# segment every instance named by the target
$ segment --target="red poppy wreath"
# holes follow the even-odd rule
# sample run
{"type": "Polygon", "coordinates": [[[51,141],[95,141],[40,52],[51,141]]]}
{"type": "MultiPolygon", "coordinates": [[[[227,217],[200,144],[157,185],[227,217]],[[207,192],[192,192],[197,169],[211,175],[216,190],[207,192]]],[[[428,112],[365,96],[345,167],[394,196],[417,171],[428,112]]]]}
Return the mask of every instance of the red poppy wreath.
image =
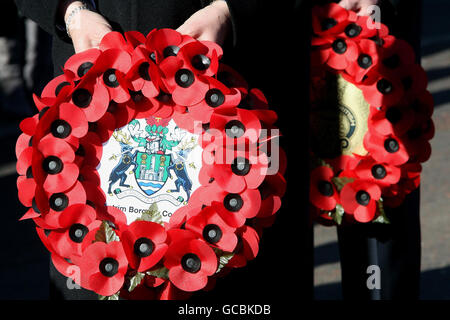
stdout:
{"type": "Polygon", "coordinates": [[[225,275],[234,268],[242,267],[257,255],[263,228],[272,224],[285,190],[284,170],[285,160],[283,152],[277,152],[280,165],[275,169],[271,157],[277,149],[276,113],[270,110],[266,99],[259,89],[250,89],[244,79],[231,68],[219,62],[222,55],[222,48],[213,42],[199,41],[170,29],[152,30],[146,37],[139,32],[109,33],[103,38],[98,49],[91,49],[74,55],[65,62],[62,74],[48,83],[40,97],[33,96],[39,113],[22,121],[20,127],[23,132],[16,143],[19,200],[28,210],[22,219],[33,219],[38,235],[51,254],[52,261],[58,271],[73,280],[74,284],[95,292],[103,299],[180,299],[189,297],[194,291],[211,289],[218,277],[225,275]]]}
{"type": "Polygon", "coordinates": [[[313,27],[311,69],[311,91],[312,111],[311,124],[313,140],[311,144],[313,163],[310,181],[310,200],[312,204],[313,216],[317,221],[327,225],[346,223],[389,222],[384,210],[385,206],[396,207],[402,203],[405,197],[420,185],[421,163],[429,159],[431,152],[429,140],[434,136],[434,128],[431,116],[433,112],[433,100],[431,94],[426,90],[427,82],[426,74],[416,60],[413,48],[405,41],[393,37],[386,26],[366,16],[358,16],[336,4],[332,3],[324,6],[318,6],[313,9],[313,27]]]}

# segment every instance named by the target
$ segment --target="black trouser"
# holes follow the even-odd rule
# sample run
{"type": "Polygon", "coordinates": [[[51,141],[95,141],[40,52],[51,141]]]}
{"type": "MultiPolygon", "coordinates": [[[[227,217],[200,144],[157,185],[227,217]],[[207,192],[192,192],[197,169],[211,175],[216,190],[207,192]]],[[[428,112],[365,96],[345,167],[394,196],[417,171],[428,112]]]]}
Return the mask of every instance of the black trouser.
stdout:
{"type": "MultiPolygon", "coordinates": [[[[387,208],[386,212],[391,221],[391,225],[371,224],[361,224],[338,228],[339,251],[341,259],[343,299],[418,299],[420,291],[420,261],[421,255],[420,212],[420,189],[407,196],[402,206],[393,209],[387,208]],[[379,265],[381,273],[381,290],[369,290],[366,281],[372,273],[367,273],[368,265],[379,265]]],[[[395,10],[387,1],[381,4],[382,21],[389,26],[391,33],[397,37],[408,41],[415,49],[419,62],[420,54],[420,28],[421,0],[398,1],[395,10]]]]}

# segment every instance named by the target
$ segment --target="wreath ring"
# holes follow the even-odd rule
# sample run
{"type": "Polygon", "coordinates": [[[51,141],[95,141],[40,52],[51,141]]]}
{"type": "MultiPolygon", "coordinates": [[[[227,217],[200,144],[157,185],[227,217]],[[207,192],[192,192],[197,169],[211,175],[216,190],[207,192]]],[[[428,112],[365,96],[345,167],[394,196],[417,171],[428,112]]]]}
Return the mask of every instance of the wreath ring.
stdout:
{"type": "MultiPolygon", "coordinates": [[[[62,74],[49,82],[40,96],[32,96],[40,113],[22,121],[20,127],[23,132],[18,139],[16,146],[19,201],[29,209],[21,219],[32,219],[41,240],[51,254],[52,261],[58,271],[82,287],[95,292],[103,299],[182,299],[199,290],[211,288],[217,278],[255,258],[262,229],[271,225],[280,206],[286,183],[283,176],[285,165],[284,153],[280,149],[280,170],[269,173],[269,154],[275,152],[277,135],[262,135],[263,130],[274,129],[277,116],[269,107],[266,99],[259,89],[250,89],[244,79],[233,69],[221,63],[222,49],[213,42],[199,41],[170,29],[155,29],[146,36],[136,31],[123,33],[111,32],[104,37],[98,49],[91,49],[74,55],[65,62],[62,74]],[[131,222],[120,207],[107,205],[109,197],[119,192],[110,188],[106,194],[99,171],[102,167],[104,146],[114,139],[121,142],[123,159],[122,177],[139,158],[129,153],[130,137],[117,129],[127,126],[136,127],[146,120],[145,134],[139,141],[141,147],[149,147],[157,138],[160,147],[155,154],[163,167],[171,158],[163,151],[173,147],[166,137],[171,120],[185,133],[198,134],[195,143],[202,148],[201,167],[198,174],[199,185],[186,202],[165,222],[155,204],[131,222]],[[222,157],[233,154],[229,162],[222,157]]],[[[182,170],[187,166],[179,162],[174,169],[182,170]]],[[[144,153],[139,160],[146,164],[148,154],[144,153]]]]}
{"type": "Polygon", "coordinates": [[[388,27],[367,16],[357,16],[353,11],[349,11],[334,3],[313,8],[313,27],[311,65],[312,130],[321,131],[314,127],[316,123],[323,122],[327,111],[323,98],[331,90],[334,101],[328,105],[338,106],[341,115],[347,122],[333,118],[333,124],[340,122],[340,137],[344,142],[333,155],[327,154],[330,148],[329,139],[324,150],[312,147],[313,165],[310,180],[310,199],[313,219],[325,225],[377,222],[389,223],[384,207],[398,207],[407,195],[417,188],[420,182],[421,163],[427,161],[431,154],[430,140],[434,135],[434,126],[431,118],[433,111],[433,98],[427,90],[427,79],[425,71],[416,61],[413,48],[405,41],[390,35],[388,27]],[[349,136],[354,135],[358,128],[362,128],[357,141],[359,148],[354,146],[346,150],[349,136]],[[326,81],[330,76],[333,87],[326,81]],[[342,103],[348,96],[353,100],[342,103]]]}

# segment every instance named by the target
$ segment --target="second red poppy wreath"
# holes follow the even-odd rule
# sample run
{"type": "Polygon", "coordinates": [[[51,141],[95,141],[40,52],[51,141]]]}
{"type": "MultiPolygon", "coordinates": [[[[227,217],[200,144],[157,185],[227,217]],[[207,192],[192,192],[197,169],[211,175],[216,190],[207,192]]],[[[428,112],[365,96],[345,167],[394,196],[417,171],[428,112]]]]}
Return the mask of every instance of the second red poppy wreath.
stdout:
{"type": "Polygon", "coordinates": [[[325,225],[375,222],[388,223],[389,219],[385,213],[385,207],[398,207],[407,195],[416,189],[420,183],[421,163],[429,159],[431,152],[429,140],[434,136],[434,126],[431,118],[433,111],[433,98],[427,90],[427,80],[425,72],[416,61],[413,48],[405,41],[390,35],[387,27],[368,16],[357,16],[355,12],[346,10],[337,4],[333,3],[322,6],[316,6],[313,10],[313,27],[311,65],[311,119],[313,164],[310,183],[310,200],[312,204],[313,217],[325,225]]]}
{"type": "Polygon", "coordinates": [[[218,277],[225,275],[234,268],[244,267],[248,261],[256,257],[263,228],[272,225],[285,190],[284,170],[285,166],[284,152],[277,152],[276,113],[270,109],[262,91],[249,88],[244,79],[231,68],[221,63],[222,49],[213,42],[199,41],[170,29],[152,30],[146,37],[139,32],[109,33],[102,39],[99,49],[91,49],[74,55],[65,62],[62,74],[48,83],[40,97],[33,96],[39,113],[22,121],[20,127],[23,132],[16,143],[19,200],[28,210],[22,219],[33,219],[38,235],[51,254],[52,262],[58,271],[73,281],[73,285],[96,292],[103,299],[180,299],[188,297],[195,291],[211,289],[218,277]],[[279,153],[279,166],[274,169],[274,161],[269,161],[274,152],[279,153]]]}

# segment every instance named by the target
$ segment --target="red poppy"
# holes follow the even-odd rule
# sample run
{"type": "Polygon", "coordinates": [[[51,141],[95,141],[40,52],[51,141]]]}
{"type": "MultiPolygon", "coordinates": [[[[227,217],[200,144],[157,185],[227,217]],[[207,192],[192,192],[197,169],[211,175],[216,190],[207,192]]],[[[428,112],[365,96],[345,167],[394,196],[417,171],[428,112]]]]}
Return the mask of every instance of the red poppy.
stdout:
{"type": "Polygon", "coordinates": [[[109,140],[113,133],[116,128],[116,119],[112,113],[106,112],[98,121],[89,123],[89,131],[94,132],[96,133],[102,142],[105,142],[109,140]]]}
{"type": "Polygon", "coordinates": [[[204,205],[210,206],[214,203],[218,213],[220,216],[228,225],[236,228],[242,226],[248,218],[252,218],[256,216],[261,205],[261,193],[256,189],[246,189],[238,193],[230,193],[224,190],[215,182],[201,187],[192,194],[190,202],[192,210],[200,211],[204,205]]]}
{"type": "Polygon", "coordinates": [[[56,193],[64,191],[73,186],[79,175],[79,167],[74,162],[75,158],[75,154],[71,146],[63,140],[48,135],[40,141],[37,147],[41,154],[41,157],[33,159],[33,167],[43,175],[45,176],[43,186],[46,191],[50,193],[56,193]]]}
{"type": "Polygon", "coordinates": [[[354,172],[355,172],[356,176],[363,180],[367,180],[378,184],[382,186],[386,186],[391,185],[396,183],[400,180],[401,170],[400,168],[395,166],[384,163],[377,162],[370,157],[366,157],[359,163],[354,172]]]}
{"type": "Polygon", "coordinates": [[[118,292],[124,283],[124,276],[127,270],[128,263],[121,243],[117,241],[114,241],[109,243],[99,242],[95,242],[87,247],[80,258],[77,258],[73,261],[80,267],[81,283],[81,287],[94,291],[99,294],[105,296],[110,296],[118,292]]]}
{"type": "Polygon", "coordinates": [[[179,51],[181,47],[190,42],[196,41],[191,37],[186,35],[182,35],[178,32],[171,29],[167,29],[163,28],[152,32],[147,36],[146,46],[149,51],[154,54],[152,55],[152,59],[155,63],[159,64],[166,58],[172,56],[177,56],[179,51]]]}
{"type": "Polygon", "coordinates": [[[311,41],[314,48],[313,54],[313,64],[316,65],[317,63],[322,64],[326,64],[332,68],[336,70],[342,70],[346,69],[349,65],[354,63],[358,58],[359,54],[359,50],[357,44],[353,40],[342,38],[326,37],[328,38],[315,38],[311,41]]]}
{"type": "Polygon", "coordinates": [[[75,162],[79,164],[80,167],[86,165],[93,166],[97,166],[100,162],[102,155],[103,148],[102,143],[100,137],[96,133],[92,132],[88,132],[84,137],[79,140],[79,147],[75,152],[76,158],[75,162]]]}
{"type": "Polygon", "coordinates": [[[137,31],[126,31],[125,33],[124,31],[124,36],[128,44],[135,48],[141,45],[144,45],[147,39],[146,36],[141,33],[137,31]]]}
{"type": "Polygon", "coordinates": [[[330,165],[333,170],[334,174],[337,175],[342,171],[347,170],[352,170],[356,167],[359,162],[359,158],[354,155],[354,156],[345,155],[341,155],[337,157],[332,159],[326,159],[325,162],[330,165]]]}
{"type": "Polygon", "coordinates": [[[201,137],[203,148],[206,144],[211,142],[219,146],[223,146],[230,147],[255,145],[257,144],[261,134],[261,124],[259,118],[250,110],[236,108],[234,109],[227,109],[217,110],[211,114],[208,130],[201,137]]]}
{"type": "Polygon", "coordinates": [[[169,279],[176,287],[184,291],[190,292],[199,290],[205,287],[208,281],[208,277],[214,274],[217,269],[217,257],[211,247],[197,237],[193,232],[186,230],[172,230],[169,235],[171,240],[166,255],[164,263],[165,267],[169,269],[169,279]]]}
{"type": "Polygon", "coordinates": [[[279,171],[276,175],[268,175],[260,186],[259,189],[261,196],[261,205],[259,211],[257,215],[258,218],[265,218],[269,217],[273,215],[280,209],[281,205],[281,198],[284,194],[286,190],[286,181],[283,176],[279,171]]]}
{"type": "Polygon", "coordinates": [[[219,60],[222,56],[223,52],[220,46],[214,42],[208,41],[193,41],[186,44],[180,49],[178,57],[184,60],[184,65],[189,69],[198,74],[209,76],[213,76],[217,73],[219,65],[219,60]]]}
{"type": "Polygon", "coordinates": [[[130,69],[127,74],[127,78],[130,84],[130,89],[134,91],[141,91],[144,96],[148,98],[156,97],[159,93],[159,87],[160,77],[159,70],[155,64],[150,57],[150,53],[144,46],[138,46],[134,51],[132,55],[132,65],[130,69]]]}
{"type": "Polygon", "coordinates": [[[236,247],[233,252],[234,254],[226,266],[233,268],[237,268],[244,267],[247,263],[247,261],[253,260],[257,256],[259,249],[259,242],[260,238],[257,232],[252,228],[248,226],[243,226],[235,231],[238,238],[238,242],[236,247]]]}
{"type": "Polygon", "coordinates": [[[187,292],[179,289],[173,284],[169,281],[165,281],[162,285],[158,287],[157,298],[160,300],[185,300],[191,297],[192,296],[192,292],[187,292]]]}
{"type": "Polygon", "coordinates": [[[166,237],[167,237],[164,227],[156,223],[148,221],[134,221],[123,230],[120,235],[124,250],[129,262],[131,268],[135,269],[139,272],[143,272],[153,267],[160,261],[167,251],[166,237]]]}
{"type": "Polygon", "coordinates": [[[136,118],[144,118],[152,116],[156,114],[160,107],[159,105],[152,102],[152,98],[148,98],[143,95],[141,91],[130,91],[130,95],[131,99],[125,104],[131,109],[134,110],[136,118]]]}
{"type": "Polygon", "coordinates": [[[414,113],[411,112],[410,108],[405,106],[399,105],[396,105],[388,107],[384,107],[379,110],[376,108],[370,108],[370,112],[369,116],[368,123],[369,130],[374,131],[378,134],[385,135],[393,134],[397,136],[404,134],[412,125],[414,120],[414,113]]]}
{"type": "Polygon", "coordinates": [[[204,98],[206,93],[209,89],[208,81],[206,77],[200,75],[196,75],[189,69],[185,66],[183,60],[176,57],[170,56],[162,61],[159,67],[162,73],[162,82],[172,96],[175,103],[185,106],[191,106],[197,104],[204,98]]]}
{"type": "MultiPolygon", "coordinates": [[[[111,99],[118,103],[123,103],[129,100],[130,96],[128,91],[129,83],[125,76],[131,66],[131,57],[128,52],[117,48],[111,48],[102,52],[93,68],[90,69],[84,78],[80,83],[81,84],[85,81],[92,81],[92,78],[97,77],[97,84],[107,91],[111,99]]],[[[106,98],[102,101],[108,105],[110,99],[106,98]]]]}
{"type": "Polygon", "coordinates": [[[345,70],[349,75],[353,77],[353,82],[357,83],[361,82],[366,74],[371,70],[377,66],[378,62],[378,52],[376,44],[372,41],[367,39],[363,39],[358,42],[359,51],[359,55],[355,63],[350,63],[345,70]]]}
{"type": "Polygon", "coordinates": [[[93,66],[96,62],[102,51],[96,48],[92,48],[75,54],[70,57],[69,58],[64,65],[64,69],[69,70],[76,76],[75,80],[82,78],[93,66]]]}
{"type": "Polygon", "coordinates": [[[319,166],[311,171],[310,178],[310,201],[317,207],[324,210],[333,210],[339,200],[339,196],[335,186],[332,180],[334,176],[333,170],[329,167],[325,166],[319,166]]]}
{"type": "Polygon", "coordinates": [[[374,24],[374,20],[369,16],[362,16],[356,15],[350,11],[349,13],[349,17],[348,21],[345,25],[344,30],[338,36],[349,38],[347,39],[352,39],[356,41],[361,41],[372,37],[377,35],[377,28],[371,24],[374,24]]]}
{"type": "Polygon", "coordinates": [[[96,220],[96,211],[91,207],[84,204],[77,204],[69,207],[60,214],[59,219],[59,225],[65,229],[51,231],[47,238],[56,253],[62,257],[69,258],[74,255],[81,256],[83,249],[92,242],[95,235],[92,233],[88,236],[89,232],[99,227],[102,221],[96,220]]]}
{"type": "Polygon", "coordinates": [[[238,106],[241,99],[241,93],[237,89],[229,88],[217,80],[213,78],[209,78],[209,88],[202,100],[198,103],[189,107],[189,114],[198,121],[205,123],[209,122],[212,114],[216,110],[226,109],[231,108],[238,106]]]}
{"type": "Polygon", "coordinates": [[[33,200],[36,187],[36,183],[34,179],[33,179],[31,167],[27,170],[27,175],[25,176],[20,176],[17,178],[17,182],[18,196],[20,202],[26,207],[31,207],[33,204],[33,200]]]}
{"type": "Polygon", "coordinates": [[[51,105],[56,102],[66,98],[75,87],[75,83],[76,77],[74,73],[68,70],[64,70],[64,73],[56,77],[49,82],[43,89],[41,95],[41,99],[34,95],[34,99],[39,110],[46,106],[51,105]],[[60,99],[55,99],[58,97],[60,99]]]}
{"type": "Polygon", "coordinates": [[[427,75],[424,69],[418,64],[413,64],[399,71],[398,75],[401,80],[405,95],[405,100],[410,103],[414,102],[416,98],[425,92],[428,84],[428,80],[427,75]]]}
{"type": "Polygon", "coordinates": [[[39,226],[46,229],[56,229],[61,228],[59,218],[62,211],[75,204],[86,204],[86,193],[80,181],[77,181],[72,188],[63,192],[50,194],[45,192],[44,189],[38,186],[35,194],[36,212],[41,213],[40,217],[34,219],[35,223],[39,226]]]}
{"type": "Polygon", "coordinates": [[[132,44],[125,40],[124,36],[121,33],[113,31],[114,32],[110,32],[103,37],[99,45],[100,50],[104,52],[110,49],[118,49],[123,50],[129,53],[131,53],[132,52],[134,48],[132,44]]]}
{"type": "MultiPolygon", "coordinates": [[[[195,192],[191,195],[191,198],[188,203],[187,205],[183,206],[175,211],[171,216],[169,221],[165,222],[164,226],[166,230],[175,229],[184,229],[185,222],[186,222],[189,217],[191,217],[191,214],[195,214],[201,210],[196,211],[192,209],[195,207],[190,205],[196,201],[192,202],[192,197],[194,196],[195,192]]],[[[200,189],[199,187],[196,191],[200,189]]]]}
{"type": "Polygon", "coordinates": [[[341,189],[340,196],[341,202],[346,213],[353,215],[356,221],[365,223],[371,221],[375,216],[377,209],[377,202],[381,196],[381,191],[378,185],[368,181],[357,180],[347,184],[341,189]]]}
{"type": "Polygon", "coordinates": [[[21,134],[20,134],[17,140],[15,148],[15,152],[16,158],[19,158],[20,154],[27,148],[32,146],[32,136],[23,133],[21,134]]]}
{"type": "Polygon", "coordinates": [[[348,21],[349,15],[355,15],[355,13],[347,10],[335,3],[330,3],[323,6],[314,6],[312,14],[312,24],[314,33],[321,36],[335,35],[343,31],[348,21]]]}
{"type": "Polygon", "coordinates": [[[27,173],[27,172],[32,165],[33,153],[34,150],[33,147],[27,147],[19,154],[16,165],[16,170],[18,174],[23,176],[28,174],[27,173]]]}
{"type": "Polygon", "coordinates": [[[207,206],[196,215],[189,219],[186,223],[185,228],[192,231],[209,244],[222,250],[229,252],[233,251],[237,243],[237,238],[235,234],[235,228],[228,225],[227,224],[213,207],[207,206]]]}
{"type": "Polygon", "coordinates": [[[409,155],[407,150],[402,140],[396,136],[392,134],[384,136],[368,131],[364,138],[364,147],[376,161],[390,164],[396,166],[406,163],[409,159],[409,155]]]}
{"type": "Polygon", "coordinates": [[[392,70],[397,71],[406,69],[410,67],[415,63],[415,54],[413,49],[409,43],[404,40],[400,39],[396,39],[393,41],[385,45],[379,54],[380,58],[380,63],[379,67],[381,72],[384,72],[384,70],[392,70]]]}
{"type": "Polygon", "coordinates": [[[256,189],[263,181],[266,175],[268,164],[268,159],[265,153],[258,154],[258,151],[253,149],[247,151],[243,150],[234,150],[219,147],[215,149],[204,149],[203,156],[203,165],[198,176],[208,176],[216,181],[221,188],[230,193],[241,193],[245,188],[252,189],[256,189]]]}
{"type": "Polygon", "coordinates": [[[411,161],[424,162],[428,160],[431,155],[431,146],[429,141],[434,135],[435,131],[434,124],[431,118],[427,118],[418,114],[416,114],[415,122],[411,128],[400,138],[404,144],[411,161]]]}
{"type": "Polygon", "coordinates": [[[101,208],[105,206],[106,200],[106,196],[104,192],[101,188],[100,185],[88,180],[82,180],[79,176],[79,181],[81,182],[84,189],[85,189],[87,200],[86,198],[86,203],[93,207],[94,208],[99,210],[101,208]]]}
{"type": "Polygon", "coordinates": [[[387,107],[398,104],[405,93],[400,79],[396,73],[392,71],[388,71],[381,73],[374,69],[373,69],[367,74],[367,78],[358,86],[363,92],[365,100],[373,107],[378,108],[382,106],[387,107]]]}
{"type": "Polygon", "coordinates": [[[136,110],[132,109],[129,105],[128,103],[120,104],[117,103],[113,101],[110,101],[107,111],[107,112],[112,114],[114,116],[117,129],[118,128],[120,128],[132,121],[133,119],[138,118],[134,115],[136,114],[136,110]]]}
{"type": "Polygon", "coordinates": [[[81,109],[86,114],[86,118],[89,122],[93,122],[97,121],[104,115],[108,108],[109,102],[109,96],[108,91],[103,84],[95,82],[97,81],[84,82],[82,81],[77,85],[72,94],[71,99],[71,103],[81,109]]]}
{"type": "Polygon", "coordinates": [[[420,115],[422,115],[426,117],[426,118],[430,118],[433,114],[434,108],[434,100],[432,94],[428,91],[426,90],[417,97],[416,98],[416,99],[412,101],[411,106],[414,111],[420,115]]]}

